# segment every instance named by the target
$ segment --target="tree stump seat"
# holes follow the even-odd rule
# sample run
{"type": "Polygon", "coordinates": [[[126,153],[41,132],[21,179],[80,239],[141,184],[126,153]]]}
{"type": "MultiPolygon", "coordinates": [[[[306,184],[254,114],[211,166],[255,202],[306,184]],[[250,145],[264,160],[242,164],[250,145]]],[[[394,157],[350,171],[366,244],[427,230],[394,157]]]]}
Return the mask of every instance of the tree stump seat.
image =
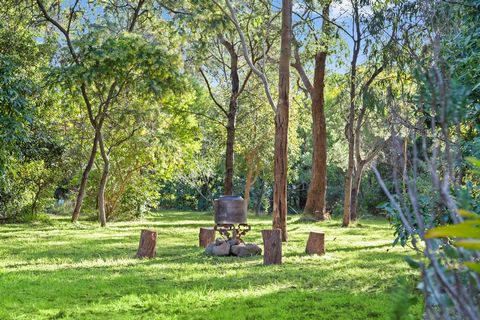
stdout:
{"type": "Polygon", "coordinates": [[[262,235],[264,246],[264,265],[278,264],[282,264],[282,233],[281,229],[274,229],[272,230],[262,230],[262,235]]]}
{"type": "Polygon", "coordinates": [[[143,229],[145,230],[141,230],[140,240],[138,250],[136,256],[138,258],[154,258],[156,254],[156,248],[157,232],[153,230],[149,230],[143,229]]]}
{"type": "Polygon", "coordinates": [[[199,246],[205,248],[210,244],[215,242],[215,236],[216,232],[213,227],[201,227],[199,231],[199,246]]]}
{"type": "Polygon", "coordinates": [[[314,254],[321,255],[325,254],[325,233],[323,232],[310,232],[306,247],[306,253],[311,255],[314,254]]]}

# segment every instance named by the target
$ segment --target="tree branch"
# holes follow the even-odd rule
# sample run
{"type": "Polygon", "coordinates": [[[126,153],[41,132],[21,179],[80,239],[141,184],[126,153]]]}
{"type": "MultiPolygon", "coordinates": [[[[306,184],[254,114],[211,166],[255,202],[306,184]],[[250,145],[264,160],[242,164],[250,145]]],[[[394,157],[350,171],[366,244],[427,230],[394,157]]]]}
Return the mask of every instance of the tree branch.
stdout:
{"type": "Polygon", "coordinates": [[[264,86],[266,96],[271,107],[276,115],[277,109],[275,103],[272,97],[268,81],[264,73],[255,66],[250,58],[249,50],[246,43],[245,36],[243,32],[236,16],[235,11],[231,4],[230,0],[226,0],[226,3],[231,15],[227,15],[233,23],[239,35],[245,58],[248,64],[252,70],[261,80],[264,86]]]}
{"type": "Polygon", "coordinates": [[[228,117],[228,113],[224,107],[217,101],[212,92],[210,84],[206,76],[201,68],[199,68],[200,73],[202,76],[207,86],[208,91],[211,98],[214,102],[217,107],[228,117]]]}
{"type": "Polygon", "coordinates": [[[142,7],[145,1],[146,0],[139,0],[137,7],[136,7],[133,15],[132,20],[128,28],[128,31],[131,32],[134,30],[135,24],[137,20],[137,19],[140,14],[141,7],[142,7]]]}

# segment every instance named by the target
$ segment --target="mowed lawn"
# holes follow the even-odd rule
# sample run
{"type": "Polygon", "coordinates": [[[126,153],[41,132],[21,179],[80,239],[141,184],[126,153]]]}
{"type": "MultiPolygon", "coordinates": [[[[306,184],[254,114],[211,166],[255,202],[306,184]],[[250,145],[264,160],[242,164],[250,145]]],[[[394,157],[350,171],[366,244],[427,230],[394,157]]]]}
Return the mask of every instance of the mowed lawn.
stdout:
{"type": "MultiPolygon", "coordinates": [[[[110,223],[107,228],[101,228],[92,222],[82,222],[77,226],[70,224],[66,218],[53,218],[51,224],[13,225],[0,225],[0,319],[393,319],[398,312],[409,314],[408,318],[419,319],[422,312],[422,297],[414,288],[418,277],[417,270],[410,269],[403,258],[412,252],[400,247],[391,248],[392,230],[385,220],[362,220],[359,225],[349,228],[341,228],[338,219],[320,223],[301,223],[298,216],[289,217],[289,242],[283,246],[284,262],[282,266],[262,266],[262,256],[247,258],[205,256],[198,246],[198,227],[212,226],[212,214],[185,212],[161,212],[141,221],[110,223]],[[134,259],[141,228],[153,228],[158,231],[157,258],[149,260],[134,259]],[[322,230],[326,232],[326,256],[308,256],[304,254],[308,232],[322,230]],[[399,292],[406,292],[411,297],[406,301],[399,292]]],[[[262,243],[260,230],[271,227],[270,217],[250,217],[252,229],[246,236],[246,242],[262,243]]]]}

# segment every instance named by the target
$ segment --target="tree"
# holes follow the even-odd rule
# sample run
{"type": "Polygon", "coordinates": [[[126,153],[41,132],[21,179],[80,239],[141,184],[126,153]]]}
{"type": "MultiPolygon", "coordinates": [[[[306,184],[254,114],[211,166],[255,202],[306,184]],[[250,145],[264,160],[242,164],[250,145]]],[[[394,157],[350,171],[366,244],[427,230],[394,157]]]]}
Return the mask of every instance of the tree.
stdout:
{"type": "Polygon", "coordinates": [[[94,164],[98,148],[103,162],[102,174],[99,182],[98,195],[99,220],[104,227],[106,223],[105,195],[110,169],[110,157],[112,149],[128,140],[134,134],[135,130],[116,140],[110,140],[109,132],[105,130],[115,114],[122,114],[122,109],[129,105],[129,95],[133,94],[144,98],[143,104],[155,101],[161,106],[163,98],[175,91],[184,89],[179,73],[180,62],[176,44],[168,41],[160,41],[158,34],[134,34],[135,27],[142,22],[139,17],[152,8],[143,9],[145,2],[141,0],[133,6],[106,5],[103,9],[105,21],[101,19],[91,26],[86,33],[81,33],[72,38],[71,33],[76,21],[81,14],[83,4],[77,1],[69,8],[66,16],[67,26],[65,27],[51,16],[42,1],[38,0],[37,4],[44,18],[55,27],[63,35],[70,59],[64,55],[66,63],[57,68],[58,78],[66,85],[76,87],[83,99],[90,123],[94,131],[92,147],[88,161],[83,173],[75,207],[72,216],[72,222],[78,219],[84,196],[89,173],[94,164]],[[110,24],[110,15],[116,15],[118,25],[110,24]]]}
{"type": "Polygon", "coordinates": [[[352,23],[353,29],[352,34],[342,27],[342,31],[353,41],[353,48],[350,66],[349,83],[349,104],[347,121],[345,129],[348,146],[348,161],[344,186],[344,205],[342,226],[347,227],[351,220],[357,220],[358,197],[361,179],[365,166],[369,164],[388,142],[388,138],[383,138],[362,158],[362,153],[361,138],[366,119],[366,113],[373,106],[365,97],[376,79],[386,68],[389,61],[385,53],[393,47],[397,26],[394,19],[388,20],[394,22],[390,27],[386,27],[384,20],[387,12],[386,5],[374,8],[373,13],[369,13],[369,9],[373,8],[371,3],[353,0],[351,10],[352,23]],[[369,48],[372,53],[368,58],[364,68],[359,63],[359,58],[362,50],[367,53],[369,48]],[[385,44],[380,41],[371,48],[367,45],[372,41],[364,41],[373,37],[379,39],[384,38],[386,34],[388,40],[385,44]],[[388,28],[390,33],[386,32],[388,28]]]}
{"type": "Polygon", "coordinates": [[[267,98],[275,114],[274,167],[273,219],[273,227],[278,228],[282,230],[282,241],[287,241],[287,199],[288,143],[289,100],[290,82],[290,63],[292,31],[292,2],[289,0],[282,0],[282,9],[281,40],[279,66],[278,97],[277,106],[274,102],[270,90],[269,84],[264,71],[256,67],[250,58],[245,36],[238,21],[235,10],[229,0],[225,1],[236,29],[239,34],[244,54],[251,69],[263,82],[267,98]]]}
{"type": "MultiPolygon", "coordinates": [[[[327,1],[323,5],[321,16],[323,20],[321,35],[320,40],[315,34],[314,36],[317,46],[317,50],[314,54],[314,67],[313,86],[307,75],[300,56],[299,49],[300,44],[295,40],[294,53],[295,61],[292,65],[298,72],[305,88],[311,100],[311,104],[313,145],[311,179],[308,191],[306,203],[304,209],[304,213],[311,214],[318,220],[324,220],[326,203],[327,173],[327,138],[325,114],[324,108],[325,104],[324,94],[325,84],[326,60],[329,48],[329,43],[332,31],[331,23],[329,20],[329,14],[331,1],[327,1]]],[[[308,24],[309,29],[314,30],[313,21],[309,13],[316,10],[308,5],[307,8],[303,14],[299,15],[302,22],[308,24]]]]}

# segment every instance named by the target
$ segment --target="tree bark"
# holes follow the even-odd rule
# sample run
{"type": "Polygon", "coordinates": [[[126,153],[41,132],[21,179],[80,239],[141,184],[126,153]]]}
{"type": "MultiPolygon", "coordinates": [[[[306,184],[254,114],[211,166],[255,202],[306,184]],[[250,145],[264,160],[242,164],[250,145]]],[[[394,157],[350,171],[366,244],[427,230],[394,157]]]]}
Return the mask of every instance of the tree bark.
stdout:
{"type": "Polygon", "coordinates": [[[139,245],[138,250],[136,256],[138,258],[154,258],[156,254],[156,248],[157,232],[150,230],[142,230],[141,233],[139,245]]]}
{"type": "MultiPolygon", "coordinates": [[[[235,135],[236,107],[230,106],[230,110],[228,118],[227,133],[226,147],[225,160],[225,171],[224,186],[223,195],[233,195],[233,187],[234,165],[234,153],[235,135]],[[235,111],[232,112],[233,107],[235,111]]],[[[231,105],[235,102],[231,101],[230,103],[231,105]]]]}
{"type": "Polygon", "coordinates": [[[255,213],[257,216],[260,215],[261,209],[261,203],[265,189],[265,182],[263,179],[259,179],[261,180],[261,185],[259,193],[257,195],[255,206],[255,213]]]}
{"type": "Polygon", "coordinates": [[[273,228],[279,228],[282,232],[282,241],[287,241],[288,237],[286,228],[287,224],[287,182],[288,160],[288,133],[289,111],[289,93],[290,79],[289,75],[290,69],[291,44],[292,32],[292,4],[291,0],[282,0],[282,27],[280,55],[279,70],[279,94],[275,117],[275,133],[274,152],[275,156],[274,163],[274,181],[273,204],[273,228]]]}
{"type": "Polygon", "coordinates": [[[264,247],[264,265],[278,264],[282,264],[282,231],[279,229],[274,229],[272,230],[262,230],[262,235],[264,247]]]}
{"type": "Polygon", "coordinates": [[[99,143],[101,154],[104,164],[98,192],[99,217],[100,222],[102,227],[106,227],[106,220],[105,199],[105,191],[108,178],[110,161],[109,160],[109,156],[106,151],[105,148],[102,135],[100,132],[99,137],[99,143]]]}
{"type": "MultiPolygon", "coordinates": [[[[324,96],[325,80],[326,60],[328,47],[325,46],[322,50],[317,53],[315,59],[314,82],[311,99],[312,99],[312,105],[311,109],[313,126],[313,143],[312,166],[312,177],[308,191],[306,203],[304,209],[304,213],[313,215],[318,220],[322,220],[325,218],[326,200],[327,176],[327,138],[325,114],[324,109],[325,101],[324,96]]],[[[329,16],[330,1],[324,5],[322,12],[324,20],[322,27],[322,36],[328,38],[324,43],[328,43],[331,28],[328,22],[329,16]]]]}
{"type": "Polygon", "coordinates": [[[361,36],[360,31],[360,20],[357,0],[352,2],[353,10],[353,22],[356,35],[354,39],[354,46],[351,64],[350,79],[350,103],[349,114],[346,127],[346,136],[348,144],[348,162],[344,187],[344,205],[342,226],[346,227],[350,224],[352,184],[352,177],[354,169],[354,158],[355,138],[354,131],[355,111],[356,103],[355,105],[356,93],[356,83],[357,61],[360,49],[361,36]]]}
{"type": "Polygon", "coordinates": [[[79,190],[77,196],[74,209],[71,220],[73,223],[77,222],[81,211],[82,203],[83,205],[83,200],[85,196],[87,183],[89,174],[93,166],[98,146],[98,132],[96,131],[90,156],[86,166],[83,172],[79,190]]]}
{"type": "Polygon", "coordinates": [[[236,119],[238,107],[238,98],[240,87],[238,69],[238,57],[233,44],[223,39],[222,43],[226,48],[230,55],[230,70],[231,92],[227,117],[227,136],[226,145],[225,168],[224,191],[223,190],[224,195],[232,195],[233,193],[234,160],[234,149],[236,129],[236,119]]]}
{"type": "Polygon", "coordinates": [[[358,211],[358,195],[359,195],[361,179],[362,179],[363,167],[362,165],[357,165],[357,170],[356,168],[355,172],[351,194],[351,200],[350,217],[351,221],[356,221],[358,218],[357,209],[358,211]]]}

